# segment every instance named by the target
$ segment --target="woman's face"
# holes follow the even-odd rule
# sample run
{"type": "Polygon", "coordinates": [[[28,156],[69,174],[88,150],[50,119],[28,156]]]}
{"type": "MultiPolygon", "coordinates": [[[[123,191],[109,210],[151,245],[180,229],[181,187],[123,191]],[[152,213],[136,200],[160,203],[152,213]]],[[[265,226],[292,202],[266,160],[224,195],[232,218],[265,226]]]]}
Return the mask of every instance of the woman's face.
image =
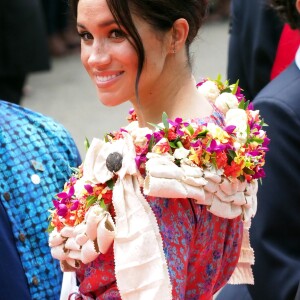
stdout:
{"type": "MultiPolygon", "coordinates": [[[[80,0],[78,6],[77,26],[81,39],[81,60],[88,73],[96,86],[99,97],[103,104],[110,106],[114,106],[130,100],[134,103],[136,99],[135,92],[135,83],[138,65],[138,59],[137,54],[134,48],[127,39],[127,34],[123,29],[118,27],[107,5],[106,0],[80,0]]],[[[164,43],[147,23],[138,18],[133,18],[144,45],[146,59],[139,85],[139,95],[142,100],[143,96],[151,95],[152,91],[160,80],[160,76],[163,70],[166,53],[164,43]]]]}

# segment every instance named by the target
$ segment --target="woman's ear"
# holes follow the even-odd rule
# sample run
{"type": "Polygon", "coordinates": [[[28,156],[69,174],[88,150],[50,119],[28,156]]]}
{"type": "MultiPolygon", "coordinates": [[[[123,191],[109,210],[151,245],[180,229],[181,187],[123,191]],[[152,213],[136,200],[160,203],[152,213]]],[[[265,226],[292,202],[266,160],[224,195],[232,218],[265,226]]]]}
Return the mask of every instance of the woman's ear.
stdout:
{"type": "Polygon", "coordinates": [[[300,14],[300,0],[296,0],[296,8],[299,14],[300,14]]]}
{"type": "Polygon", "coordinates": [[[184,47],[185,47],[186,40],[189,32],[189,25],[187,21],[183,18],[180,18],[175,21],[172,28],[172,38],[171,49],[170,49],[172,53],[176,53],[177,52],[184,47]]]}

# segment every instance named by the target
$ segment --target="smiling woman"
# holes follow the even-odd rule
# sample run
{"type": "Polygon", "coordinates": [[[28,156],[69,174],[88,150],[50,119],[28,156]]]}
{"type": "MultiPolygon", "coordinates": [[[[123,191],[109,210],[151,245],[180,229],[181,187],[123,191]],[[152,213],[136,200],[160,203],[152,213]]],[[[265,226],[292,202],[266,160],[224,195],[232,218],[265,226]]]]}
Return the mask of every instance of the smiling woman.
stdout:
{"type": "Polygon", "coordinates": [[[130,100],[134,108],[130,113],[130,124],[117,132],[107,134],[104,140],[94,139],[89,147],[84,164],[77,169],[62,193],[57,194],[50,224],[50,244],[54,258],[59,258],[63,271],[75,271],[80,290],[73,294],[74,299],[167,299],[210,299],[230,278],[234,283],[253,282],[249,266],[253,259],[252,252],[247,239],[247,222],[255,214],[257,178],[263,176],[264,153],[267,140],[258,113],[251,110],[237,85],[230,85],[219,80],[205,80],[197,85],[191,73],[189,47],[198,32],[206,13],[208,0],[162,0],[148,1],[126,0],[72,0],[72,7],[77,20],[77,26],[81,41],[81,60],[96,87],[100,101],[107,106],[114,106],[130,100]],[[241,254],[244,263],[236,269],[241,254]]]}

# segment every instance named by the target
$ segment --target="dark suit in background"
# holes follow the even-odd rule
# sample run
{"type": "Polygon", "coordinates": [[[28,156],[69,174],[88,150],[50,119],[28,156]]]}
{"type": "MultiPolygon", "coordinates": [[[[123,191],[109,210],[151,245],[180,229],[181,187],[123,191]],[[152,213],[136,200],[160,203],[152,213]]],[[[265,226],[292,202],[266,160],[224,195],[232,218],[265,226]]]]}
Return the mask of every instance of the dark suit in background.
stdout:
{"type": "Polygon", "coordinates": [[[10,102],[19,103],[21,98],[26,77],[30,72],[45,70],[49,70],[50,58],[48,52],[47,38],[43,12],[41,7],[40,0],[1,0],[0,3],[0,98],[10,102]]]}
{"type": "Polygon", "coordinates": [[[231,5],[231,17],[230,34],[228,60],[227,76],[231,83],[239,79],[239,85],[244,89],[244,93],[247,99],[252,100],[257,94],[270,80],[270,76],[276,54],[277,47],[283,27],[283,23],[272,9],[268,5],[268,0],[232,0],[231,5]]]}
{"type": "Polygon", "coordinates": [[[300,154],[300,71],[294,62],[287,69],[272,81],[258,94],[253,103],[255,108],[259,110],[265,121],[269,125],[266,129],[271,142],[269,151],[266,156],[266,163],[265,167],[266,175],[258,192],[258,206],[257,213],[252,222],[251,231],[251,243],[255,253],[255,264],[253,269],[254,273],[255,285],[239,286],[227,285],[216,300],[251,300],[251,295],[253,300],[294,300],[300,280],[300,154]],[[247,296],[247,290],[251,294],[247,296]]]}

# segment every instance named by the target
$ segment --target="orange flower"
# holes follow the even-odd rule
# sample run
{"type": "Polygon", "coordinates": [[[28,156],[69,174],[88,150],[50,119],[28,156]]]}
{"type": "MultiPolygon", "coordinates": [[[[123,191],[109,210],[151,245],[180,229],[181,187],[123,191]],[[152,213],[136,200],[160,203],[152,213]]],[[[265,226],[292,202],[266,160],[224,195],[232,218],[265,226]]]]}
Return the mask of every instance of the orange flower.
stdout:
{"type": "Polygon", "coordinates": [[[163,138],[153,147],[152,152],[160,154],[164,153],[169,152],[171,148],[170,147],[168,140],[164,138],[163,138]]]}
{"type": "Polygon", "coordinates": [[[227,164],[227,156],[225,152],[223,151],[219,152],[216,155],[216,163],[218,168],[224,168],[227,164]]]}
{"type": "Polygon", "coordinates": [[[191,153],[191,155],[187,158],[192,161],[199,166],[200,166],[201,162],[202,150],[202,148],[194,149],[196,148],[191,147],[190,151],[191,153]]]}
{"type": "Polygon", "coordinates": [[[55,212],[52,217],[51,225],[53,225],[56,229],[57,227],[57,231],[59,232],[64,228],[64,224],[59,220],[59,216],[55,213],[57,212],[55,212]]]}
{"type": "Polygon", "coordinates": [[[224,174],[228,177],[230,176],[236,178],[241,175],[243,162],[242,162],[238,164],[236,162],[232,161],[230,165],[225,166],[224,170],[224,174]]]}

